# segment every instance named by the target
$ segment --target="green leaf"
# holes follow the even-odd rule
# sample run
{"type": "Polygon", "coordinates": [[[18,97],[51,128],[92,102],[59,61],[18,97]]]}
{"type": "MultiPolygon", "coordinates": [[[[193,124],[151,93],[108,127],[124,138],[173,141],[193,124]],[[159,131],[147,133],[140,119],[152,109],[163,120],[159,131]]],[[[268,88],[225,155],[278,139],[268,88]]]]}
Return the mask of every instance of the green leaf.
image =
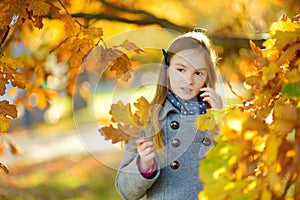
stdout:
{"type": "Polygon", "coordinates": [[[296,83],[289,83],[283,87],[281,91],[281,95],[283,95],[285,97],[289,98],[293,98],[300,99],[300,88],[299,84],[295,82],[296,83]]]}

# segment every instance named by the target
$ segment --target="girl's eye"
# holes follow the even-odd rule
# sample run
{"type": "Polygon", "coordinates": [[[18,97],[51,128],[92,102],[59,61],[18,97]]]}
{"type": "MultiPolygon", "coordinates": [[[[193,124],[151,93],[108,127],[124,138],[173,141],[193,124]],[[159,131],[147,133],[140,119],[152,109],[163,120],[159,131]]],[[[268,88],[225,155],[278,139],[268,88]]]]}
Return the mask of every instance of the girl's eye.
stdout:
{"type": "Polygon", "coordinates": [[[180,72],[184,72],[184,70],[185,69],[181,68],[176,69],[180,72]]]}
{"type": "Polygon", "coordinates": [[[196,72],[196,75],[202,76],[204,74],[201,72],[196,72]]]}

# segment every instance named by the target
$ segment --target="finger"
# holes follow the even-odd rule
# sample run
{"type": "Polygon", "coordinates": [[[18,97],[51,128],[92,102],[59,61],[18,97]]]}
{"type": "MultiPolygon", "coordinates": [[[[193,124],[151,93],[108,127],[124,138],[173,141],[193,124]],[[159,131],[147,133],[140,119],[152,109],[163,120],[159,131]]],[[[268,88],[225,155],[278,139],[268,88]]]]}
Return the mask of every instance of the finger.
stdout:
{"type": "Polygon", "coordinates": [[[154,154],[155,150],[154,152],[154,148],[148,147],[150,148],[144,149],[144,150],[139,152],[139,155],[144,158],[144,157],[148,157],[149,155],[154,154]]]}
{"type": "Polygon", "coordinates": [[[208,92],[215,91],[211,88],[207,87],[202,87],[204,88],[200,88],[199,91],[204,92],[208,92]]]}
{"type": "Polygon", "coordinates": [[[141,152],[148,148],[153,148],[154,147],[154,143],[151,141],[147,141],[146,139],[146,141],[138,143],[137,148],[138,152],[141,152]]]}
{"type": "Polygon", "coordinates": [[[204,93],[200,94],[200,97],[203,97],[210,96],[210,93],[208,92],[202,92],[204,93]]]}
{"type": "Polygon", "coordinates": [[[155,153],[153,152],[151,153],[150,153],[146,155],[140,155],[140,158],[142,162],[146,163],[153,160],[155,157],[155,153]]]}

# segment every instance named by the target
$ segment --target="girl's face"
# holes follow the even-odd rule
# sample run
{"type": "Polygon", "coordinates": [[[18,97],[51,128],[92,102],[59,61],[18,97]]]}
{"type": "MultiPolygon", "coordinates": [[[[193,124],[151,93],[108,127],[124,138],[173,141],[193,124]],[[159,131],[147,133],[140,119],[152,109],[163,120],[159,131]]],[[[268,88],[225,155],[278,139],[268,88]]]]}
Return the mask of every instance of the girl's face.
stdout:
{"type": "Polygon", "coordinates": [[[207,78],[208,74],[207,70],[208,64],[203,54],[200,50],[196,49],[187,49],[177,53],[172,57],[170,61],[170,65],[168,69],[168,73],[170,85],[171,89],[176,95],[184,100],[189,100],[195,97],[200,93],[199,89],[205,85],[207,78]]]}

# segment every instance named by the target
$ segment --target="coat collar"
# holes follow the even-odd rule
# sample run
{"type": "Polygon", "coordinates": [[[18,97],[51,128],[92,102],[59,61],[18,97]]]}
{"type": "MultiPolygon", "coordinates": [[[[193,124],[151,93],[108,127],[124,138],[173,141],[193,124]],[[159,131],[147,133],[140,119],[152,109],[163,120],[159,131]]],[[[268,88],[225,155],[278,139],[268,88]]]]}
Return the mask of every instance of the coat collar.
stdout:
{"type": "Polygon", "coordinates": [[[161,111],[160,112],[159,116],[159,120],[162,120],[166,118],[169,112],[173,112],[180,113],[180,111],[173,106],[169,101],[167,98],[163,106],[161,111]]]}

